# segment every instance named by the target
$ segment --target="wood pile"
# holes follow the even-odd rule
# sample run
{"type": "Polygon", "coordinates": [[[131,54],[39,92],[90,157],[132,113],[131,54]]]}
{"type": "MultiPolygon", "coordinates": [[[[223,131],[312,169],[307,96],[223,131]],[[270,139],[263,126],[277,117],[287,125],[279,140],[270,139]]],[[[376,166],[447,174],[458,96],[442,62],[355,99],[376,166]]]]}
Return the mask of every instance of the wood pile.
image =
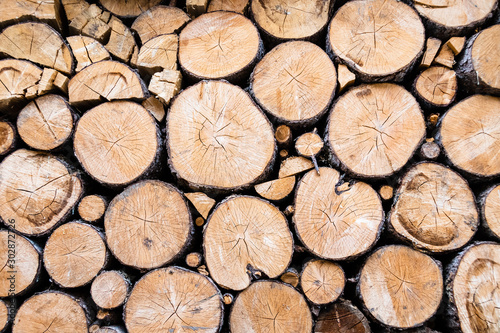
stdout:
{"type": "Polygon", "coordinates": [[[125,333],[157,332],[310,333],[357,332],[469,333],[500,332],[500,10],[497,0],[48,0],[0,0],[0,303],[0,332],[28,333],[57,332],[125,333]]]}

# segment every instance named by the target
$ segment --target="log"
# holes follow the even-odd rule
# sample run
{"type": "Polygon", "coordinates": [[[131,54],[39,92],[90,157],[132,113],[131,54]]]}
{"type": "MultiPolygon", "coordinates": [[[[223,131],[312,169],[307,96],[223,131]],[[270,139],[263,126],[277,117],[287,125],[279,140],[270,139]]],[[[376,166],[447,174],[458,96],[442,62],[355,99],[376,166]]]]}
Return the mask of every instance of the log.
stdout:
{"type": "Polygon", "coordinates": [[[309,260],[304,266],[302,271],[300,283],[303,291],[308,300],[314,304],[320,305],[334,302],[343,292],[345,284],[345,275],[343,270],[340,265],[326,260],[309,260]]]}
{"type": "Polygon", "coordinates": [[[127,18],[131,17],[135,17],[139,15],[145,11],[159,4],[161,0],[105,0],[99,0],[99,1],[103,7],[115,15],[127,18]]]}
{"type": "Polygon", "coordinates": [[[236,333],[253,332],[257,333],[272,332],[295,332],[302,333],[311,332],[312,328],[312,315],[303,296],[291,286],[283,283],[272,281],[256,281],[238,295],[232,307],[229,319],[229,323],[231,332],[236,333]]]}
{"type": "Polygon", "coordinates": [[[107,203],[106,199],[99,195],[87,195],[81,200],[78,206],[78,213],[82,219],[88,222],[96,222],[100,220],[104,215],[106,209],[107,203]]]}
{"type": "Polygon", "coordinates": [[[479,197],[480,210],[484,228],[490,236],[500,239],[500,185],[494,185],[483,192],[479,197]]]}
{"type": "Polygon", "coordinates": [[[201,15],[207,12],[207,9],[209,0],[186,0],[186,10],[188,14],[192,17],[196,17],[201,15]]]}
{"type": "Polygon", "coordinates": [[[280,280],[285,283],[289,284],[294,287],[296,288],[299,284],[300,280],[300,275],[298,271],[294,268],[289,268],[280,276],[280,280]]]}
{"type": "Polygon", "coordinates": [[[71,36],[66,39],[72,51],[76,61],[76,66],[75,71],[78,72],[84,68],[96,62],[110,59],[110,54],[103,45],[93,38],[84,36],[71,36]]]}
{"type": "Polygon", "coordinates": [[[310,42],[295,41],[278,45],[268,53],[264,57],[255,67],[250,78],[250,89],[256,100],[262,108],[279,121],[292,125],[307,125],[316,121],[325,114],[329,105],[333,99],[337,82],[335,66],[323,50],[310,42]]]}
{"type": "Polygon", "coordinates": [[[456,97],[458,88],[457,80],[455,71],[441,66],[432,66],[420,73],[415,81],[414,86],[415,95],[421,103],[422,106],[431,109],[441,107],[446,107],[453,103],[456,97]]]}
{"type": "Polygon", "coordinates": [[[216,203],[216,201],[208,196],[202,192],[196,192],[192,193],[185,193],[186,198],[191,202],[196,209],[204,219],[207,219],[210,212],[216,203]]]}
{"type": "Polygon", "coordinates": [[[207,221],[207,225],[204,230],[203,245],[206,263],[212,277],[217,284],[225,289],[242,290],[248,287],[251,281],[249,272],[262,272],[272,279],[281,275],[289,265],[293,252],[293,239],[285,217],[276,207],[264,200],[249,196],[243,196],[233,195],[219,203],[207,221]]]}
{"type": "Polygon", "coordinates": [[[165,69],[177,70],[178,35],[172,34],[164,34],[153,38],[144,43],[140,49],[136,65],[143,77],[147,77],[152,75],[165,69]]]}
{"type": "Polygon", "coordinates": [[[242,15],[231,12],[218,11],[205,14],[188,23],[179,36],[179,63],[187,77],[194,81],[205,79],[224,79],[234,82],[246,80],[253,67],[263,53],[263,46],[257,29],[250,20],[242,15]],[[198,61],[202,58],[203,62],[198,61]]]}
{"type": "Polygon", "coordinates": [[[124,186],[148,174],[158,162],[158,155],[160,151],[161,141],[158,128],[154,119],[141,105],[128,101],[117,101],[104,103],[86,112],[80,119],[76,127],[74,137],[74,152],[80,163],[90,176],[100,182],[109,186],[124,186]]]}
{"type": "Polygon", "coordinates": [[[68,222],[59,227],[52,233],[48,239],[43,252],[43,259],[45,268],[53,281],[58,285],[64,288],[73,288],[83,286],[91,282],[104,267],[108,260],[107,252],[103,234],[94,227],[80,222],[68,222]]]}
{"type": "Polygon", "coordinates": [[[493,0],[462,0],[454,1],[432,0],[413,0],[415,8],[424,20],[428,31],[434,36],[442,39],[452,37],[450,36],[464,35],[470,32],[475,28],[479,26],[492,16],[498,5],[497,1],[493,0]]]}
{"type": "Polygon", "coordinates": [[[61,3],[67,18],[69,24],[69,22],[70,22],[88,8],[90,5],[87,1],[83,0],[60,0],[60,4],[61,3]]]}
{"type": "Polygon", "coordinates": [[[17,120],[17,127],[19,135],[24,142],[34,149],[41,150],[52,150],[68,142],[73,132],[73,123],[76,119],[76,115],[70,107],[65,99],[58,95],[46,95],[36,99],[30,103],[20,111],[17,120]]]}
{"type": "Polygon", "coordinates": [[[379,178],[388,176],[401,169],[408,161],[421,144],[426,134],[424,117],[418,103],[410,93],[400,86],[388,83],[357,86],[350,90],[338,99],[332,109],[328,122],[325,141],[329,146],[331,151],[340,162],[343,169],[360,177],[371,178],[379,178]]]}
{"type": "Polygon", "coordinates": [[[74,64],[72,54],[68,46],[59,33],[48,25],[43,23],[30,22],[26,23],[22,23],[10,26],[3,30],[0,36],[0,52],[14,58],[28,60],[57,70],[65,74],[71,74],[73,69],[74,64]],[[38,51],[43,49],[43,53],[38,51]]]}
{"type": "Polygon", "coordinates": [[[10,122],[6,121],[0,121],[0,155],[6,155],[11,152],[14,148],[16,144],[16,130],[15,128],[10,122]]]}
{"type": "Polygon", "coordinates": [[[464,51],[458,61],[457,74],[460,79],[460,83],[464,85],[465,90],[469,93],[478,92],[482,92],[488,94],[500,95],[500,72],[499,68],[500,64],[500,60],[494,55],[500,53],[500,24],[497,24],[481,31],[468,39],[464,51]]]}
{"type": "Polygon", "coordinates": [[[167,268],[157,269],[143,276],[135,285],[125,306],[124,313],[124,322],[129,333],[144,332],[165,332],[169,330],[174,332],[187,331],[196,331],[201,330],[208,333],[217,333],[221,329],[223,318],[223,312],[222,295],[213,282],[208,278],[200,274],[178,267],[173,266],[167,268]],[[157,318],[162,320],[151,320],[151,318],[157,318]]]}
{"type": "Polygon", "coordinates": [[[25,301],[18,310],[12,325],[12,333],[23,333],[48,332],[63,332],[88,333],[88,311],[84,304],[68,294],[58,291],[48,291],[36,294],[25,301]]]}
{"type": "Polygon", "coordinates": [[[295,176],[288,176],[290,177],[280,178],[255,185],[254,188],[257,193],[264,198],[273,201],[278,201],[283,199],[287,197],[293,190],[295,186],[295,176]]]}
{"type": "Polygon", "coordinates": [[[116,258],[125,265],[140,269],[150,269],[162,266],[170,262],[182,253],[191,239],[191,234],[193,229],[191,216],[186,202],[179,191],[172,185],[156,180],[146,180],[134,184],[128,187],[111,201],[106,211],[104,223],[107,245],[116,258]]]}
{"type": "Polygon", "coordinates": [[[497,297],[498,293],[498,285],[500,282],[498,277],[499,267],[500,246],[496,243],[488,242],[476,242],[465,249],[456,257],[448,267],[447,284],[447,293],[450,301],[448,309],[450,331],[455,332],[495,332],[500,329],[500,325],[497,314],[498,310],[499,302],[497,297]]]}
{"type": "Polygon", "coordinates": [[[125,63],[129,62],[131,58],[135,48],[137,48],[134,38],[130,29],[120,20],[115,17],[111,17],[108,23],[108,25],[111,29],[108,43],[104,46],[109,52],[109,53],[119,60],[125,63]]]}
{"type": "Polygon", "coordinates": [[[156,98],[152,96],[142,101],[142,106],[148,110],[154,117],[158,122],[162,122],[165,116],[165,110],[162,103],[156,98]]]}
{"type": "Polygon", "coordinates": [[[446,43],[446,44],[452,51],[455,55],[458,55],[463,49],[465,45],[466,39],[466,37],[451,37],[446,43]]]}
{"type": "Polygon", "coordinates": [[[388,185],[385,185],[381,186],[378,193],[383,200],[387,201],[392,199],[394,195],[394,189],[392,186],[388,185]]]}
{"type": "Polygon", "coordinates": [[[359,309],[348,300],[340,300],[330,305],[326,308],[321,310],[315,325],[314,333],[369,333],[371,332],[369,323],[367,319],[359,309]]]}
{"type": "Polygon", "coordinates": [[[340,190],[340,173],[334,169],[321,166],[319,174],[314,170],[308,172],[299,182],[295,196],[295,211],[293,218],[295,229],[298,237],[309,251],[321,258],[337,260],[353,259],[369,250],[379,238],[383,226],[384,214],[381,201],[376,191],[367,184],[362,182],[357,182],[349,185],[347,189],[340,190]]]}
{"type": "Polygon", "coordinates": [[[151,79],[148,89],[164,106],[168,106],[170,102],[179,92],[181,90],[182,80],[181,72],[176,70],[164,69],[163,71],[155,73],[151,79]]]}
{"type": "Polygon", "coordinates": [[[203,261],[203,255],[197,252],[192,252],[187,255],[185,261],[188,266],[192,268],[196,268],[200,266],[203,261]]]}
{"type": "Polygon", "coordinates": [[[446,44],[445,44],[443,45],[442,45],[440,50],[436,57],[434,58],[433,63],[435,65],[441,65],[447,67],[451,69],[454,67],[455,63],[455,55],[451,48],[446,44]]]}
{"type": "Polygon", "coordinates": [[[297,156],[292,156],[285,159],[280,165],[279,174],[279,178],[286,178],[297,175],[301,173],[309,170],[314,168],[314,164],[308,159],[303,157],[297,156]]]}
{"type": "Polygon", "coordinates": [[[182,9],[171,6],[166,6],[158,5],[142,13],[134,22],[130,28],[137,33],[142,44],[144,44],[149,40],[163,34],[167,34],[178,33],[190,20],[190,18],[182,9]]]}
{"type": "Polygon", "coordinates": [[[275,133],[275,138],[278,144],[282,147],[288,147],[292,141],[292,132],[289,126],[282,124],[277,127],[275,133]]]}
{"type": "Polygon", "coordinates": [[[443,291],[443,281],[441,265],[434,259],[422,253],[400,245],[388,245],[378,249],[367,259],[361,271],[357,289],[364,306],[369,314],[384,325],[388,327],[403,329],[417,327],[421,325],[435,314],[441,302],[443,291]]]}
{"type": "Polygon", "coordinates": [[[403,178],[395,196],[396,198],[388,219],[390,228],[395,232],[398,237],[402,238],[417,248],[433,252],[439,252],[456,250],[468,243],[475,233],[479,224],[479,219],[474,196],[467,183],[459,174],[437,163],[425,162],[412,167],[403,178]]]}
{"type": "Polygon", "coordinates": [[[126,333],[126,329],[120,326],[105,326],[99,328],[94,332],[90,332],[93,333],[126,333]]]}
{"type": "Polygon", "coordinates": [[[323,140],[316,132],[316,130],[303,134],[296,139],[295,146],[296,150],[299,155],[307,157],[312,157],[320,153],[324,145],[323,140]]]}
{"type": "Polygon", "coordinates": [[[249,0],[210,0],[208,7],[207,12],[218,11],[230,11],[238,13],[244,15],[247,10],[249,6],[249,0]]]}
{"type": "Polygon", "coordinates": [[[426,43],[426,47],[422,60],[420,64],[420,67],[426,68],[430,66],[434,60],[441,46],[441,40],[431,37],[427,39],[426,43]]]}
{"type": "Polygon", "coordinates": [[[2,59],[0,63],[0,112],[8,114],[12,114],[16,115],[27,100],[32,99],[36,96],[37,83],[38,83],[42,75],[42,70],[38,67],[27,61],[11,59],[2,59]]]}
{"type": "Polygon", "coordinates": [[[319,39],[321,33],[326,29],[334,3],[334,1],[327,0],[315,1],[273,0],[268,1],[251,1],[251,14],[257,25],[264,35],[274,43],[277,43],[294,39],[315,40],[319,39]]]}
{"type": "Polygon", "coordinates": [[[225,305],[229,305],[233,303],[234,297],[233,295],[229,293],[225,293],[223,296],[223,302],[225,305]]]}
{"type": "Polygon", "coordinates": [[[425,37],[424,27],[417,14],[410,6],[396,0],[371,0],[367,1],[350,1],[338,9],[329,26],[327,41],[327,49],[343,63],[349,67],[355,74],[365,82],[384,81],[401,81],[420,57],[423,52],[425,37]]]}
{"type": "Polygon", "coordinates": [[[77,173],[68,168],[67,164],[63,162],[58,158],[49,154],[20,149],[7,156],[0,164],[0,217],[5,225],[9,226],[17,231],[26,235],[40,235],[48,233],[57,224],[63,222],[78,201],[82,193],[82,183],[77,173]]]}
{"type": "Polygon", "coordinates": [[[169,163],[172,173],[187,182],[191,187],[196,189],[227,190],[247,187],[263,178],[274,160],[276,147],[273,130],[269,121],[251,99],[248,94],[238,87],[222,81],[203,81],[188,88],[179,94],[172,104],[167,115],[167,149],[169,157],[169,163]]]}
{"type": "MultiPolygon", "coordinates": [[[[40,275],[41,263],[41,249],[30,240],[12,231],[3,229],[0,232],[0,261],[5,264],[0,272],[0,297],[13,297],[25,294],[30,291],[38,280],[40,275]]],[[[0,320],[0,332],[3,328],[2,324],[3,320],[0,320]]]]}
{"type": "Polygon", "coordinates": [[[69,25],[69,32],[73,35],[82,35],[96,39],[99,43],[105,43],[109,40],[111,29],[109,23],[111,16],[109,12],[104,11],[95,4],[86,7],[72,19],[69,25]]]}
{"type": "Polygon", "coordinates": [[[69,103],[79,108],[93,106],[104,101],[131,99],[135,101],[140,101],[147,98],[147,89],[144,83],[138,74],[126,65],[115,61],[100,61],[85,68],[75,75],[69,82],[69,103]]]}
{"type": "Polygon", "coordinates": [[[123,273],[119,271],[103,271],[93,280],[90,291],[92,299],[99,308],[106,309],[113,309],[122,305],[125,301],[129,293],[131,283],[128,277],[123,273]]]}
{"type": "Polygon", "coordinates": [[[441,153],[441,149],[439,145],[436,142],[432,141],[428,141],[424,143],[423,143],[420,149],[420,156],[424,159],[431,160],[435,160],[439,157],[441,153]]]}
{"type": "Polygon", "coordinates": [[[32,1],[10,0],[4,0],[1,2],[2,12],[0,16],[0,28],[24,21],[40,21],[49,24],[55,29],[62,31],[63,23],[61,15],[62,8],[60,1],[46,1],[40,0],[32,1]]]}
{"type": "Polygon", "coordinates": [[[446,112],[441,121],[438,137],[446,155],[454,166],[476,177],[490,177],[500,174],[500,157],[497,153],[499,143],[500,122],[491,120],[496,118],[497,111],[500,107],[500,98],[483,95],[473,95],[456,104],[446,112]]]}

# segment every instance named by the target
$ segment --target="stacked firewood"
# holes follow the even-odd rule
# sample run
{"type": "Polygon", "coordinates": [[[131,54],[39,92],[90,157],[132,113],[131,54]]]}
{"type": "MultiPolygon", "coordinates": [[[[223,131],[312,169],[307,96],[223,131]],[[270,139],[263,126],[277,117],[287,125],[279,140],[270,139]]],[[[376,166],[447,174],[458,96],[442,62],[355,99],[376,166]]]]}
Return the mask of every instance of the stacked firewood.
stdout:
{"type": "Polygon", "coordinates": [[[500,332],[500,12],[497,0],[178,0],[0,0],[0,264],[0,332],[138,332],[328,333],[335,332],[500,332]]]}

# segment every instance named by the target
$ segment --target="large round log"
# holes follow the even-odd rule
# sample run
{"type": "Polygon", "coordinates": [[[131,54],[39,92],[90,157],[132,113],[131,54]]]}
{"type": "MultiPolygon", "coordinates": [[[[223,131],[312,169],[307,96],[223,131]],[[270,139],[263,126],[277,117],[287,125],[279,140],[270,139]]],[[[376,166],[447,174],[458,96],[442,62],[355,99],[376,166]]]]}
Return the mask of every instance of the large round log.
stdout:
{"type": "Polygon", "coordinates": [[[276,147],[273,130],[269,121],[252,100],[247,93],[240,88],[223,81],[203,81],[186,89],[174,100],[167,115],[167,146],[171,171],[195,188],[226,190],[247,187],[263,178],[274,160],[276,147]]]}
{"type": "Polygon", "coordinates": [[[242,290],[249,286],[251,281],[250,276],[252,272],[259,271],[264,273],[271,278],[275,278],[282,274],[288,266],[292,258],[293,250],[293,239],[285,217],[277,208],[264,200],[248,196],[231,196],[220,203],[209,217],[204,233],[203,246],[207,265],[211,275],[217,284],[227,289],[242,290]]]}

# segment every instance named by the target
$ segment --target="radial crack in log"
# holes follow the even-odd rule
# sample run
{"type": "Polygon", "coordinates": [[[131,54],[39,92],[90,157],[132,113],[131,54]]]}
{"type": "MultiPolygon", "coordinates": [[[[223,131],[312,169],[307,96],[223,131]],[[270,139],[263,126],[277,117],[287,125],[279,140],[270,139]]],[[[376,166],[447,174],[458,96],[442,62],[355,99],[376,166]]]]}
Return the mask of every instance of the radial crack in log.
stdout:
{"type": "Polygon", "coordinates": [[[262,272],[271,278],[275,278],[284,272],[290,263],[293,251],[293,239],[285,217],[277,208],[264,200],[248,196],[231,196],[219,204],[210,216],[205,229],[203,245],[206,263],[213,279],[222,287],[234,290],[242,290],[249,286],[251,281],[246,269],[262,272]]]}
{"type": "Polygon", "coordinates": [[[420,73],[414,84],[414,89],[417,96],[422,101],[424,106],[433,107],[445,107],[449,105],[454,101],[457,94],[458,87],[456,75],[455,71],[441,66],[433,66],[420,73]]]}
{"type": "Polygon", "coordinates": [[[326,260],[311,260],[305,264],[301,276],[301,286],[305,295],[312,303],[320,305],[334,302],[343,292],[345,284],[345,275],[343,270],[340,265],[326,260]]]}
{"type": "Polygon", "coordinates": [[[76,61],[76,66],[75,71],[78,72],[84,68],[96,62],[103,60],[110,60],[110,55],[106,48],[96,40],[90,37],[82,36],[71,36],[67,37],[67,41],[71,48],[76,61]]]}
{"type": "Polygon", "coordinates": [[[159,5],[148,10],[141,14],[134,22],[131,27],[138,35],[143,45],[144,44],[151,39],[163,34],[167,34],[178,33],[185,24],[190,21],[189,17],[182,9],[171,6],[165,6],[159,5]]]}
{"type": "Polygon", "coordinates": [[[112,309],[121,306],[125,301],[128,295],[130,287],[130,281],[124,274],[118,271],[104,271],[95,278],[92,284],[90,292],[93,300],[100,308],[107,309],[112,309]]]}
{"type": "Polygon", "coordinates": [[[52,27],[61,31],[63,22],[61,16],[61,5],[59,0],[34,0],[30,1],[14,0],[4,0],[1,2],[2,10],[0,17],[0,27],[11,25],[17,22],[26,21],[40,21],[51,25],[52,27]]]}

